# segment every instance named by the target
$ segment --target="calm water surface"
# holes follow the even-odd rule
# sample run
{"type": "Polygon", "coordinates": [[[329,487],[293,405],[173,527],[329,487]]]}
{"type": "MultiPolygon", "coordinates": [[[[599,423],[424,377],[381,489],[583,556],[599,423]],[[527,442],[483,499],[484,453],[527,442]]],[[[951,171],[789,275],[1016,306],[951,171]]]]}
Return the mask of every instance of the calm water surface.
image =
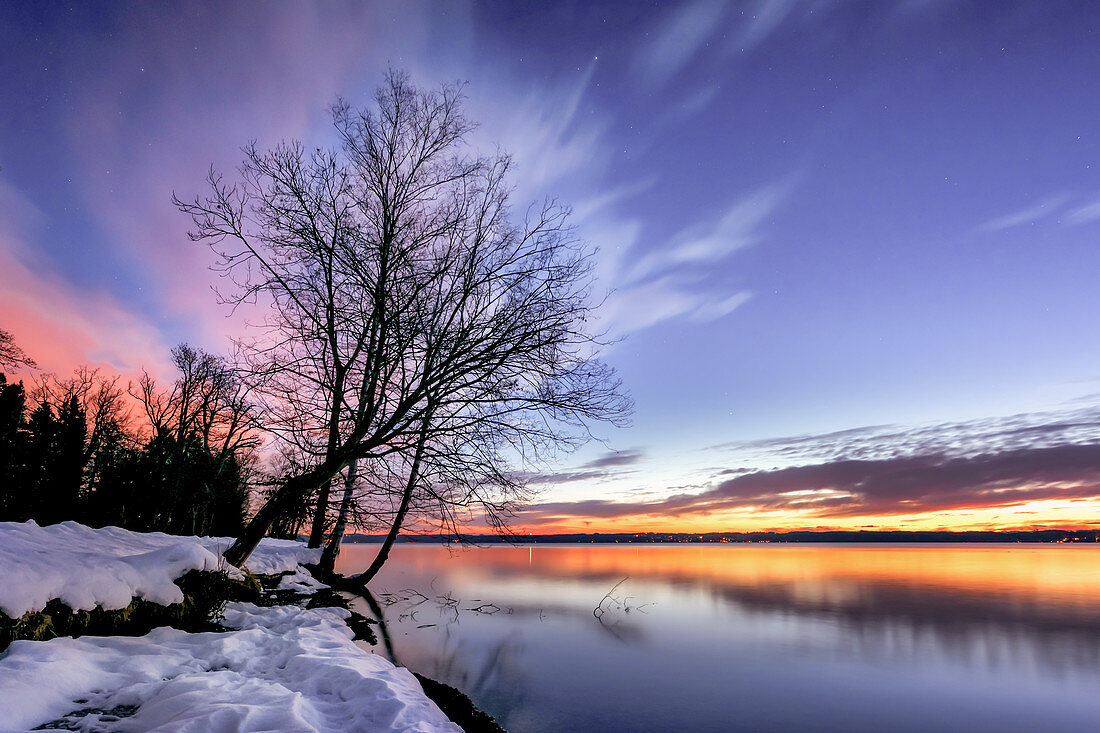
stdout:
{"type": "MultiPolygon", "coordinates": [[[[513,733],[552,731],[1029,731],[1093,729],[1100,723],[1100,547],[1065,545],[657,545],[492,547],[454,551],[438,546],[398,545],[374,585],[389,639],[372,650],[463,690],[513,733]]],[[[377,548],[370,545],[347,545],[337,569],[348,573],[367,567],[377,548]]]]}

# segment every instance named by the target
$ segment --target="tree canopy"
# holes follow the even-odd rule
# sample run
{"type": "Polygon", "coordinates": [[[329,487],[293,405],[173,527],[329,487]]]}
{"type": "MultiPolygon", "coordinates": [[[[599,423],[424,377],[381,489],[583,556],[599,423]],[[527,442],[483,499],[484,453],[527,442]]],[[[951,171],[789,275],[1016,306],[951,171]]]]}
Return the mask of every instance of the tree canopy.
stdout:
{"type": "Polygon", "coordinates": [[[288,141],[266,151],[248,144],[238,178],[231,183],[212,169],[207,196],[175,203],[193,219],[192,239],[210,244],[229,285],[220,295],[233,306],[250,300],[270,306],[242,348],[251,384],[262,399],[266,427],[297,454],[299,469],[274,490],[226,558],[239,565],[271,525],[310,495],[315,496],[310,542],[319,546],[331,521],[330,485],[343,474],[345,491],[339,514],[397,496],[386,525],[399,527],[410,508],[450,525],[480,515],[502,527],[513,504],[527,496],[518,466],[587,441],[592,422],[624,422],[631,406],[612,370],[598,358],[600,342],[590,329],[593,254],[568,225],[568,209],[551,200],[526,206],[518,216],[511,207],[510,158],[505,154],[482,155],[466,144],[473,125],[463,114],[461,86],[419,89],[402,72],[390,71],[369,106],[358,110],[341,101],[331,111],[341,145],[331,150],[288,141]]]}

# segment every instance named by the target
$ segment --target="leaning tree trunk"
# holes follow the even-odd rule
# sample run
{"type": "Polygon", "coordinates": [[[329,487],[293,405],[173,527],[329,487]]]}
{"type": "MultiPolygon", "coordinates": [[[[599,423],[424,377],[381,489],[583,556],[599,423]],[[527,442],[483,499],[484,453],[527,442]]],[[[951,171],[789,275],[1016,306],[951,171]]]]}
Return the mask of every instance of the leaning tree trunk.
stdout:
{"type": "Polygon", "coordinates": [[[427,437],[428,418],[426,416],[416,447],[414,458],[397,513],[375,559],[367,570],[351,579],[352,583],[358,587],[364,587],[377,574],[388,558],[391,548],[395,542],[408,511],[417,481],[427,437]]]}
{"type": "Polygon", "coordinates": [[[352,460],[349,464],[345,482],[344,494],[342,498],[337,521],[332,533],[326,545],[320,561],[319,566],[325,573],[333,573],[335,563],[346,528],[348,516],[353,495],[354,484],[357,476],[358,460],[352,460]]]}
{"type": "Polygon", "coordinates": [[[294,502],[330,480],[340,469],[340,465],[324,463],[308,472],[287,479],[265,503],[244,529],[234,543],[223,555],[227,562],[237,567],[241,567],[276,520],[290,509],[294,502]]]}

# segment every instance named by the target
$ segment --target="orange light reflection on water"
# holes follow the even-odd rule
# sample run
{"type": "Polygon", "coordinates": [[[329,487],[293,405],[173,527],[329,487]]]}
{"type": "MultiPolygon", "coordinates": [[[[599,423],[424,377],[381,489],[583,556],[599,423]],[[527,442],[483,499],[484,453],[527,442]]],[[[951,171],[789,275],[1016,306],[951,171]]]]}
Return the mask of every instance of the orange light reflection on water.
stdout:
{"type": "MultiPolygon", "coordinates": [[[[1100,545],[721,545],[561,545],[495,546],[455,551],[443,546],[401,544],[371,586],[382,601],[390,635],[400,661],[462,688],[513,730],[610,730],[605,721],[622,721],[616,731],[681,730],[686,719],[703,721],[699,730],[730,730],[729,720],[747,721],[741,730],[811,730],[825,720],[835,730],[1075,730],[1097,719],[1097,677],[1100,667],[1100,545]],[[529,721],[551,721],[547,727],[529,727],[529,721]]],[[[350,545],[337,568],[351,573],[369,566],[377,545],[350,545]]]]}
{"type": "MultiPolygon", "coordinates": [[[[625,577],[743,587],[783,587],[802,599],[823,601],[852,593],[857,586],[886,586],[919,588],[1067,606],[1097,606],[1100,602],[1100,547],[1089,545],[704,545],[536,545],[521,547],[493,546],[485,550],[457,551],[447,562],[450,574],[473,581],[477,576],[537,577],[566,580],[625,577]]],[[[444,547],[401,545],[401,561],[421,569],[438,564],[450,552],[444,547]]]]}

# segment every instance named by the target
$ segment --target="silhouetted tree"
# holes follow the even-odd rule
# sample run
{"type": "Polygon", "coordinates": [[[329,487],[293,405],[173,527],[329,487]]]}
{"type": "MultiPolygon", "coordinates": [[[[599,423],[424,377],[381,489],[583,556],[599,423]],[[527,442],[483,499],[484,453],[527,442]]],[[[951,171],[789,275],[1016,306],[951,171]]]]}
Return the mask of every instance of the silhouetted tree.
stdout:
{"type": "MultiPolygon", "coordinates": [[[[405,482],[375,481],[401,499],[391,524],[399,531],[413,502],[429,445],[452,445],[456,435],[495,441],[488,452],[467,452],[467,462],[480,456],[524,460],[585,440],[590,421],[622,421],[630,409],[611,370],[597,359],[598,344],[587,328],[592,254],[572,237],[566,210],[551,202],[529,208],[520,221],[510,215],[509,158],[475,156],[463,143],[473,125],[462,115],[460,88],[449,84],[434,92],[415,88],[404,74],[391,71],[375,95],[375,108],[356,111],[341,103],[332,112],[342,148],[309,152],[299,143],[284,144],[266,153],[249,145],[237,185],[211,171],[209,196],[175,204],[193,218],[192,239],[207,241],[219,256],[219,266],[235,287],[224,299],[235,304],[255,299],[272,304],[261,335],[247,346],[253,381],[265,397],[270,429],[299,448],[309,461],[274,490],[225,558],[239,566],[274,523],[311,494],[318,494],[310,542],[318,544],[327,522],[330,484],[349,466],[389,465],[393,479],[403,473],[405,482]]],[[[521,481],[510,479],[482,485],[460,497],[447,491],[445,508],[484,511],[503,523],[498,511],[523,497],[521,481]]],[[[506,475],[496,468],[475,475],[506,475]]]]}
{"type": "Polygon", "coordinates": [[[141,381],[139,394],[151,424],[142,439],[116,378],[103,377],[96,370],[78,368],[72,377],[61,379],[49,374],[39,378],[31,396],[32,411],[28,417],[22,384],[9,385],[0,374],[0,520],[34,520],[44,525],[71,519],[96,526],[112,524],[143,531],[159,530],[180,534],[238,534],[248,510],[249,482],[257,439],[254,412],[242,384],[221,359],[184,345],[172,351],[182,374],[169,390],[161,392],[147,374],[141,381]]]}
{"type": "Polygon", "coordinates": [[[31,413],[27,423],[27,436],[24,455],[25,466],[24,477],[24,487],[20,509],[16,514],[16,521],[22,521],[35,517],[43,519],[43,523],[49,523],[48,517],[52,517],[52,513],[46,505],[47,499],[52,492],[53,478],[50,471],[57,448],[58,423],[52,407],[49,403],[40,403],[31,413]]]}
{"type": "Polygon", "coordinates": [[[172,349],[173,361],[180,374],[168,390],[160,390],[152,377],[145,373],[132,393],[141,403],[155,435],[146,447],[147,457],[155,460],[148,468],[148,480],[156,483],[158,492],[172,499],[162,502],[156,523],[167,531],[184,534],[236,534],[240,529],[248,503],[247,474],[254,460],[254,453],[260,442],[256,407],[249,398],[248,388],[223,358],[183,344],[172,349]],[[156,466],[166,467],[158,475],[156,466]]]}
{"type": "Polygon", "coordinates": [[[23,383],[9,383],[4,369],[14,367],[34,367],[35,363],[15,342],[12,334],[0,328],[0,521],[22,521],[28,515],[31,498],[28,494],[25,457],[28,437],[25,430],[26,396],[23,383]]]}
{"type": "MultiPolygon", "coordinates": [[[[108,435],[119,433],[130,420],[131,416],[125,401],[125,394],[119,383],[119,377],[103,375],[99,370],[82,366],[75,369],[71,377],[61,378],[51,374],[47,374],[38,379],[32,394],[33,401],[39,404],[49,404],[60,419],[64,413],[81,413],[83,426],[83,454],[80,459],[81,466],[87,466],[93,459],[108,435]]],[[[75,426],[73,432],[80,432],[75,426]]]]}
{"type": "Polygon", "coordinates": [[[25,449],[27,436],[24,425],[26,396],[22,382],[9,384],[4,374],[0,371],[0,521],[22,520],[26,501],[25,460],[25,449]]]}
{"type": "Polygon", "coordinates": [[[127,527],[147,531],[155,530],[184,535],[234,535],[241,530],[247,499],[247,490],[235,460],[222,461],[203,448],[196,436],[190,436],[180,445],[172,435],[155,436],[142,450],[128,452],[118,465],[118,474],[111,483],[115,491],[109,498],[109,506],[119,507],[120,517],[127,527]]]}
{"type": "Polygon", "coordinates": [[[39,514],[43,523],[49,524],[79,518],[86,456],[85,450],[88,430],[86,414],[75,395],[64,402],[57,414],[54,443],[45,472],[44,490],[39,499],[41,506],[39,514]]]}
{"type": "Polygon", "coordinates": [[[0,370],[6,367],[36,367],[35,362],[15,343],[13,335],[6,330],[0,329],[0,370]]]}

